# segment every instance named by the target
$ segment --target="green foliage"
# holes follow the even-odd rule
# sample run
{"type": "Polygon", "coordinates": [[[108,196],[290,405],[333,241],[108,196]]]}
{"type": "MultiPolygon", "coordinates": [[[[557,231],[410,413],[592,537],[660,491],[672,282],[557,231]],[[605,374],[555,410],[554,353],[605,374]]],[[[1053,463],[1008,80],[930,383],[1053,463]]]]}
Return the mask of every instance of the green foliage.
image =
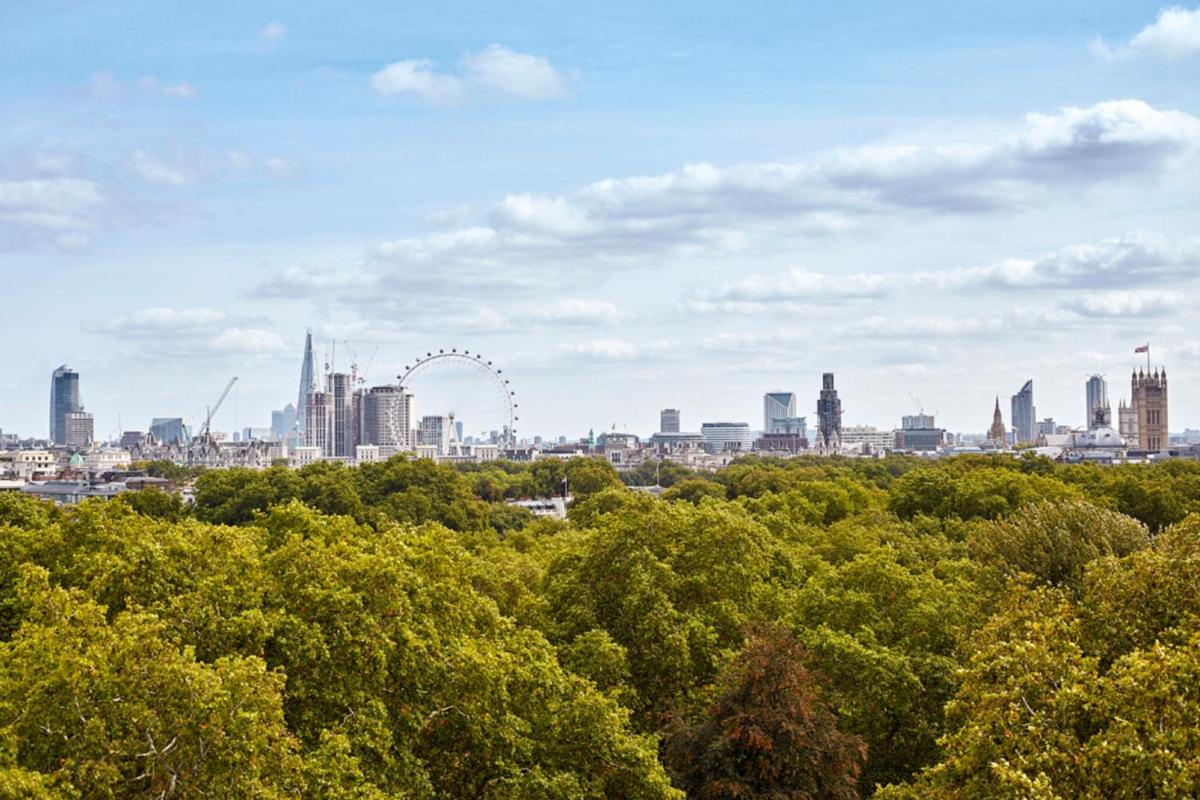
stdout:
{"type": "Polygon", "coordinates": [[[179,495],[154,488],[149,488],[144,490],[131,492],[124,492],[115,499],[120,502],[124,503],[141,515],[173,522],[179,521],[187,515],[188,511],[179,495]]]}
{"type": "Polygon", "coordinates": [[[2,734],[16,742],[17,765],[72,784],[84,797],[206,797],[215,786],[233,796],[284,797],[293,793],[301,765],[295,741],[284,725],[280,697],[283,677],[267,671],[261,659],[226,656],[208,665],[196,661],[190,649],[173,646],[157,618],[143,612],[121,612],[109,623],[102,608],[81,594],[50,586],[45,569],[27,567],[18,594],[28,613],[12,640],[0,646],[0,719],[5,721],[2,734]]]}
{"type": "Polygon", "coordinates": [[[1083,498],[1080,490],[1053,477],[1029,473],[1016,468],[982,468],[959,471],[959,465],[950,463],[913,471],[899,478],[890,489],[889,508],[905,520],[921,515],[943,518],[954,517],[961,519],[999,519],[1030,503],[1044,500],[1057,501],[1083,498]]]}
{"type": "Polygon", "coordinates": [[[961,687],[946,710],[953,726],[943,741],[945,757],[908,786],[888,788],[881,796],[892,798],[1094,797],[1126,798],[1195,796],[1200,787],[1200,771],[1194,758],[1200,743],[1200,605],[1195,582],[1200,541],[1200,520],[1194,518],[1160,535],[1151,546],[1123,557],[1109,556],[1096,560],[1086,569],[1081,591],[1013,584],[998,612],[975,637],[961,687]]]}
{"type": "Polygon", "coordinates": [[[724,649],[740,647],[742,627],[750,620],[765,588],[771,565],[765,530],[737,507],[708,501],[697,507],[681,503],[664,503],[641,494],[603,493],[582,504],[579,517],[589,530],[548,565],[545,590],[553,618],[554,639],[570,646],[577,638],[599,630],[625,649],[628,659],[633,708],[643,728],[654,729],[662,715],[690,702],[694,694],[715,677],[724,649]]]}
{"type": "Polygon", "coordinates": [[[805,668],[806,654],[797,640],[787,631],[767,630],[754,637],[718,679],[718,698],[696,723],[677,725],[666,746],[667,760],[680,785],[693,797],[729,800],[752,798],[856,800],[858,776],[865,749],[860,739],[838,730],[836,718],[819,695],[817,678],[805,668]]]}
{"type": "Polygon", "coordinates": [[[634,468],[620,472],[620,478],[625,484],[631,486],[649,486],[656,485],[664,487],[671,487],[683,481],[692,479],[695,474],[693,470],[674,462],[661,459],[645,460],[634,468]]]}
{"type": "Polygon", "coordinates": [[[722,484],[705,479],[697,478],[687,478],[676,483],[662,494],[664,500],[682,500],[698,505],[703,498],[710,497],[721,499],[726,498],[726,489],[722,484]]]}
{"type": "Polygon", "coordinates": [[[1040,503],[1024,507],[1006,519],[978,527],[967,542],[973,556],[983,563],[998,567],[1006,574],[1026,573],[1044,584],[1081,590],[1084,571],[1088,564],[1103,556],[1124,556],[1147,545],[1149,537],[1145,526],[1129,517],[1080,502],[1058,504],[1040,503]]]}
{"type": "Polygon", "coordinates": [[[602,458],[448,466],[404,457],[358,467],[323,462],[302,469],[150,471],[195,483],[195,505],[153,489],[64,509],[14,494],[0,495],[0,797],[67,798],[214,797],[392,798],[678,798],[660,758],[690,796],[947,798],[1196,797],[1200,742],[1200,513],[1200,465],[1176,462],[1124,467],[1065,466],[1028,454],[945,459],[744,458],[710,475],[652,463],[622,477],[602,458]],[[559,494],[565,481],[574,498],[567,520],[536,518],[505,500],[559,494]],[[655,481],[671,486],[659,498],[624,488],[655,481]]]}

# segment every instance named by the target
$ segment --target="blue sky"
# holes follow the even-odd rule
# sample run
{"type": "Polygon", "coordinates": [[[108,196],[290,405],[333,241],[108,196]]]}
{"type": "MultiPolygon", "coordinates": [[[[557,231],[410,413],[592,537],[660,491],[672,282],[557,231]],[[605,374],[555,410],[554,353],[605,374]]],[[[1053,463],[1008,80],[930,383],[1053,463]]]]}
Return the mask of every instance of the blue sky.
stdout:
{"type": "Polygon", "coordinates": [[[1133,347],[1148,340],[1172,376],[1171,428],[1200,427],[1200,329],[1191,310],[1200,259],[1200,12],[1150,3],[868,3],[450,4],[0,3],[0,260],[7,338],[0,380],[0,429],[44,435],[49,372],[64,361],[77,368],[99,433],[144,428],[151,416],[196,415],[233,373],[241,380],[217,427],[265,425],[271,410],[294,398],[304,328],[373,358],[370,377],[385,382],[416,352],[454,345],[484,352],[504,365],[523,398],[523,433],[579,435],[589,427],[653,431],[659,406],[682,407],[685,428],[713,418],[757,421],[764,390],[793,389],[811,410],[823,370],[836,370],[849,422],[894,426],[914,394],[952,430],[984,431],[993,403],[1033,377],[1039,415],[1082,424],[1084,376],[1109,373],[1113,398],[1127,394],[1133,347]]]}

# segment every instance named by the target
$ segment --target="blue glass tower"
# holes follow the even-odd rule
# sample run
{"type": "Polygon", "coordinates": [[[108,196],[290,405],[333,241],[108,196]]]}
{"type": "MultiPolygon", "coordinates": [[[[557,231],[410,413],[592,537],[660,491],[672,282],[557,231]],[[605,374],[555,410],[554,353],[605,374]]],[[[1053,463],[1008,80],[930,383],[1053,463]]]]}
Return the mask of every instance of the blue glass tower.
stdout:
{"type": "Polygon", "coordinates": [[[63,365],[53,371],[50,395],[50,413],[49,426],[50,440],[57,444],[66,444],[66,422],[67,414],[82,411],[79,386],[79,374],[67,366],[63,365]]]}

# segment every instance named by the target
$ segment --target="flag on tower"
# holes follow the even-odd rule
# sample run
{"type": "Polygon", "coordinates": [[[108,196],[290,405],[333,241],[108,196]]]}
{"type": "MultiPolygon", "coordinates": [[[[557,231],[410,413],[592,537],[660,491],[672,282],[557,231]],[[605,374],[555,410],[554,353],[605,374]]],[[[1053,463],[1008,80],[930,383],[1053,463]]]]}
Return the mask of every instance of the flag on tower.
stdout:
{"type": "Polygon", "coordinates": [[[1135,353],[1149,353],[1149,343],[1135,348],[1135,353]]]}

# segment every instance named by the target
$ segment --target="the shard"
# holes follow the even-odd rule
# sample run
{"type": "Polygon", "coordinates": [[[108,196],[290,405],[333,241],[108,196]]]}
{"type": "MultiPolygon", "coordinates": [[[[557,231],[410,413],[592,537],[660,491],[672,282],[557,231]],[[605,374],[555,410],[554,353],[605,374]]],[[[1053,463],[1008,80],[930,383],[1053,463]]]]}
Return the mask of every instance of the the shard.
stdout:
{"type": "Polygon", "coordinates": [[[307,437],[307,430],[308,414],[314,389],[314,363],[311,328],[306,333],[304,352],[301,369],[298,398],[296,409],[296,428],[304,441],[307,437]]]}

